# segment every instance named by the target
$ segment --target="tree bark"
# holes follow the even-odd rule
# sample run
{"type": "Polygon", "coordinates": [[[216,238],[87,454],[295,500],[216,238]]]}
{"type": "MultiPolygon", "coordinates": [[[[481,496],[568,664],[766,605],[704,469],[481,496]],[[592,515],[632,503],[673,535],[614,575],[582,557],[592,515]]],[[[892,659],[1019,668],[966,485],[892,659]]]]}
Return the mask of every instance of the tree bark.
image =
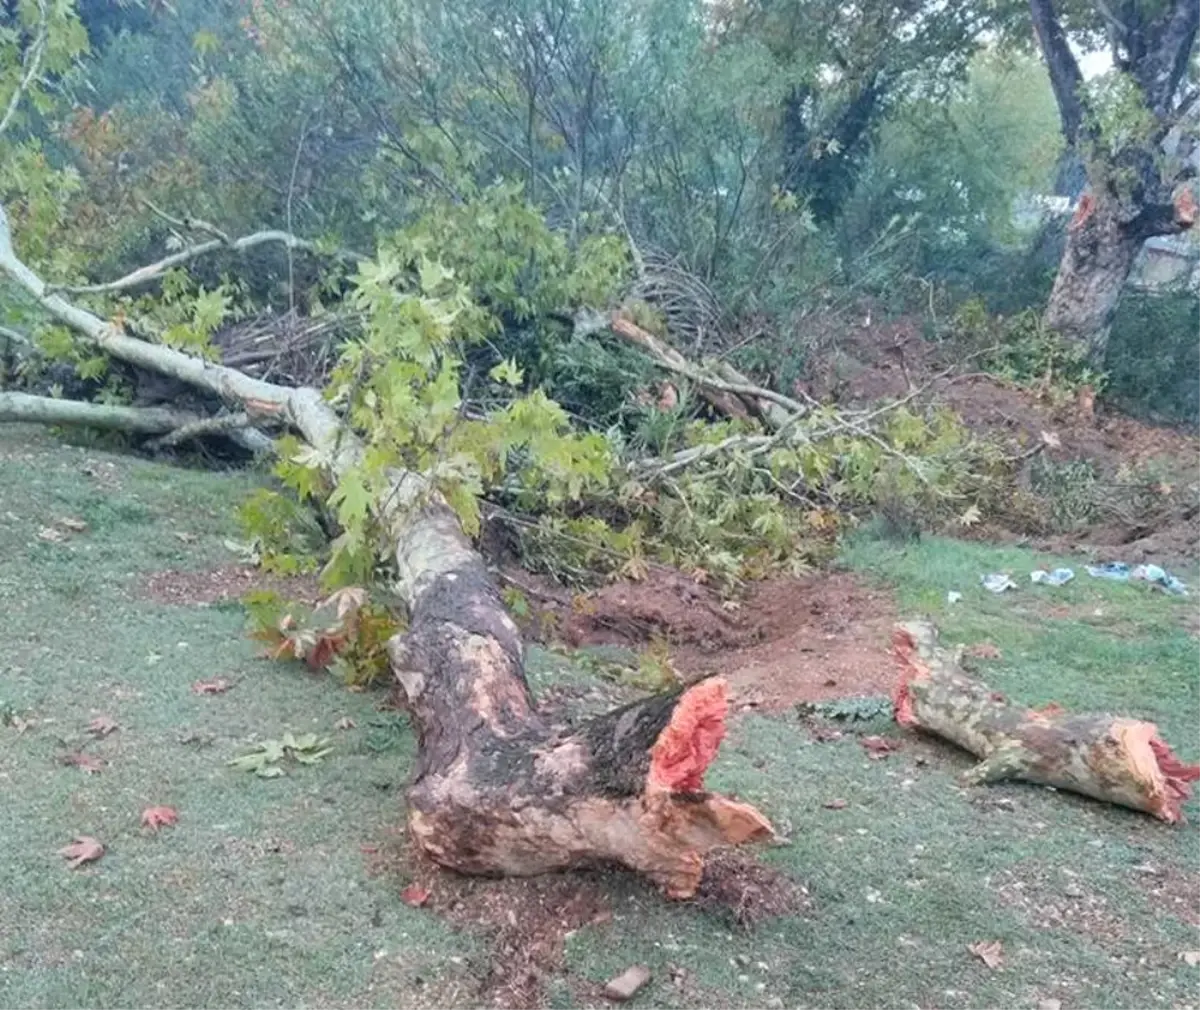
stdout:
{"type": "Polygon", "coordinates": [[[1070,715],[1054,704],[1038,711],[1013,705],[985,684],[964,674],[960,666],[961,650],[940,648],[936,629],[927,621],[897,624],[892,648],[901,672],[893,696],[896,722],[943,737],[983,760],[962,776],[966,785],[1018,779],[1056,787],[1145,812],[1169,823],[1184,821],[1181,805],[1192,794],[1188,783],[1200,779],[1200,766],[1183,764],[1162,739],[1154,723],[1102,714],[1070,715]]]}
{"type": "MultiPolygon", "coordinates": [[[[390,535],[397,571],[396,592],[410,613],[409,633],[389,643],[393,669],[408,699],[421,743],[407,812],[412,837],[436,862],[465,873],[527,875],[592,864],[617,863],[646,874],[677,898],[695,893],[708,850],[773,836],[769,822],[752,807],[702,790],[702,778],[724,735],[725,685],[716,679],[630,705],[568,732],[550,726],[536,710],[524,677],[521,639],[484,565],[451,512],[419,473],[395,472],[375,515],[390,535]]],[[[26,290],[51,315],[112,356],[220,395],[252,415],[269,416],[300,431],[336,476],[359,462],[363,448],[314,388],[278,386],[134,337],[54,293],[15,255],[0,208],[0,271],[26,290]]]]}
{"type": "Polygon", "coordinates": [[[724,734],[725,682],[711,679],[670,694],[652,697],[609,713],[568,732],[548,726],[535,709],[522,672],[522,648],[517,629],[501,606],[492,580],[447,509],[430,509],[397,549],[406,596],[411,602],[410,631],[390,643],[393,666],[407,697],[420,735],[418,766],[409,798],[409,824],[413,839],[438,863],[466,873],[528,875],[586,865],[619,863],[646,874],[674,897],[689,897],[699,885],[703,856],[709,849],[772,836],[770,824],[750,806],[702,791],[702,777],[724,734]]]}
{"type": "Polygon", "coordinates": [[[1068,228],[1064,252],[1044,316],[1045,325],[1085,351],[1089,361],[1102,364],[1107,346],[1108,338],[1124,286],[1131,272],[1143,240],[1135,233],[1131,234],[1114,209],[1106,204],[1097,206],[1092,195],[1085,194],[1080,205],[1080,212],[1068,228]]]}

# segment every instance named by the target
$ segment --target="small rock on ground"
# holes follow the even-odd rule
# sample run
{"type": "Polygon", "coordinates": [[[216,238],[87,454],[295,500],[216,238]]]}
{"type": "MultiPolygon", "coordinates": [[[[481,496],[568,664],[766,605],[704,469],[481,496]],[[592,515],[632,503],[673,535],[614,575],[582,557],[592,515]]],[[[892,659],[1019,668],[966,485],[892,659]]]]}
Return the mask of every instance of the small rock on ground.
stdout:
{"type": "Polygon", "coordinates": [[[633,965],[607,983],[604,989],[604,995],[609,999],[622,1002],[630,999],[650,980],[651,976],[649,969],[642,965],[633,965]]]}

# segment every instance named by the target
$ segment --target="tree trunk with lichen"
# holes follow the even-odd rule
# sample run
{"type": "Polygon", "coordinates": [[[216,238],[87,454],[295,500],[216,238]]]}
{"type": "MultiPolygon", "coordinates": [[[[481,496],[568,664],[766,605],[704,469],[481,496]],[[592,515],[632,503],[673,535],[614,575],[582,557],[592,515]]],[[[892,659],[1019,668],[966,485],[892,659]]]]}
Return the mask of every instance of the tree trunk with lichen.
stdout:
{"type": "MultiPolygon", "coordinates": [[[[436,862],[464,873],[527,875],[588,865],[619,863],[649,876],[675,897],[689,897],[699,885],[704,854],[712,848],[772,837],[771,825],[753,807],[703,791],[703,776],[724,735],[725,683],[716,679],[634,703],[567,732],[554,728],[537,712],[524,677],[522,642],[491,578],[454,516],[420,474],[397,472],[376,505],[376,516],[390,534],[398,572],[397,590],[410,615],[409,632],[389,644],[395,675],[405,691],[421,743],[407,811],[412,837],[436,862]]],[[[284,425],[299,432],[325,459],[333,477],[358,464],[363,450],[315,388],[279,386],[132,336],[51,290],[15,255],[0,208],[0,271],[19,285],[52,316],[113,357],[204,389],[244,412],[246,422],[284,425]]]]}
{"type": "Polygon", "coordinates": [[[896,625],[892,650],[901,670],[893,697],[896,722],[946,738],[982,760],[962,776],[965,784],[982,784],[1008,779],[1018,779],[1060,788],[1142,811],[1171,823],[1183,820],[1182,803],[1191,795],[1188,783],[1200,778],[1200,766],[1184,765],[1158,735],[1157,727],[1151,722],[1098,714],[1071,715],[1054,704],[1038,711],[1014,705],[983,683],[964,674],[960,667],[961,651],[939,647],[936,628],[926,621],[896,625]]]}

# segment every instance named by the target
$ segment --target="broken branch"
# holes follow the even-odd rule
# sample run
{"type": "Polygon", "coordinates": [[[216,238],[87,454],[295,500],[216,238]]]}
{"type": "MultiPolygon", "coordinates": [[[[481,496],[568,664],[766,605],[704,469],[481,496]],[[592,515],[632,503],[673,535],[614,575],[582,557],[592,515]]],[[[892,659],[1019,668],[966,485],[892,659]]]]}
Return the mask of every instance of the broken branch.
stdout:
{"type": "Polygon", "coordinates": [[[936,628],[925,620],[896,625],[892,649],[901,671],[893,697],[896,722],[943,737],[982,759],[962,776],[965,784],[980,784],[1009,779],[1019,779],[1072,791],[1150,814],[1169,823],[1183,821],[1182,803],[1192,794],[1188,783],[1200,779],[1200,766],[1182,764],[1151,722],[1100,714],[1072,715],[1053,705],[1038,711],[1018,706],[961,670],[961,649],[951,650],[940,647],[936,628]]]}

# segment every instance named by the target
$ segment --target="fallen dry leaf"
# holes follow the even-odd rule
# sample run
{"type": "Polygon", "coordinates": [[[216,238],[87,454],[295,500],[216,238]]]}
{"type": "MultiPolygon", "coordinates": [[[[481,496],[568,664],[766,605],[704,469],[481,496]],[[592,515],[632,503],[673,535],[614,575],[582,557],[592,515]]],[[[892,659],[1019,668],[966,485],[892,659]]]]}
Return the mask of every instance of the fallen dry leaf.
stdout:
{"type": "Polygon", "coordinates": [[[54,527],[42,527],[37,534],[38,539],[44,542],[64,542],[67,538],[67,534],[61,530],[54,527]]]}
{"type": "Polygon", "coordinates": [[[193,543],[199,539],[197,534],[180,531],[174,531],[173,534],[177,539],[184,543],[193,543]]]}
{"type": "Polygon", "coordinates": [[[890,753],[900,749],[900,742],[874,735],[865,737],[860,740],[861,745],[867,750],[869,758],[873,760],[885,759],[890,753]]]}
{"type": "Polygon", "coordinates": [[[837,798],[824,803],[823,805],[826,809],[839,810],[846,808],[847,802],[845,799],[837,798]]]}
{"type": "Polygon", "coordinates": [[[1003,965],[1003,950],[1001,941],[980,941],[967,945],[968,950],[977,957],[990,969],[995,969],[1003,965]]]}
{"type": "Polygon", "coordinates": [[[418,883],[411,883],[402,890],[401,895],[401,899],[407,904],[412,907],[418,908],[424,906],[430,898],[430,892],[418,883]]]}
{"type": "Polygon", "coordinates": [[[65,765],[77,767],[86,774],[96,774],[102,771],[107,762],[98,756],[76,751],[64,756],[63,761],[65,765]]]}
{"type": "Polygon", "coordinates": [[[58,519],[56,525],[63,529],[73,532],[82,532],[86,531],[88,527],[86,521],[74,518],[66,517],[58,519]]]}
{"type": "Polygon", "coordinates": [[[1194,967],[1200,964],[1200,950],[1184,951],[1179,953],[1178,958],[1190,967],[1194,967]]]}
{"type": "Polygon", "coordinates": [[[106,715],[101,715],[92,719],[88,724],[87,731],[94,736],[99,737],[104,737],[118,729],[119,727],[118,723],[110,717],[106,715]]]}
{"type": "Polygon", "coordinates": [[[103,845],[95,838],[88,836],[77,836],[71,844],[59,850],[59,854],[68,861],[69,868],[75,869],[84,863],[96,861],[104,855],[105,850],[103,845]]]}
{"type": "Polygon", "coordinates": [[[1037,1005],[1037,1010],[1061,1010],[1062,1004],[1061,1000],[1053,998],[1048,998],[1039,1001],[1037,1005]]]}
{"type": "Polygon", "coordinates": [[[146,808],[141,814],[141,827],[156,831],[161,827],[176,825],[178,818],[177,811],[173,808],[165,806],[154,806],[146,808]]]}
{"type": "Polygon", "coordinates": [[[1057,433],[1045,431],[1040,431],[1041,441],[1047,446],[1051,448],[1061,448],[1061,440],[1057,433]]]}
{"type": "Polygon", "coordinates": [[[347,716],[343,716],[334,723],[334,728],[340,730],[347,730],[355,728],[356,724],[354,720],[347,716]]]}
{"type": "Polygon", "coordinates": [[[214,694],[223,693],[229,689],[231,685],[225,678],[215,678],[214,679],[197,681],[192,684],[192,692],[198,694],[214,694]]]}
{"type": "Polygon", "coordinates": [[[984,641],[973,644],[965,650],[965,655],[975,658],[986,659],[998,659],[1002,658],[1002,653],[1000,649],[989,641],[984,641]]]}

